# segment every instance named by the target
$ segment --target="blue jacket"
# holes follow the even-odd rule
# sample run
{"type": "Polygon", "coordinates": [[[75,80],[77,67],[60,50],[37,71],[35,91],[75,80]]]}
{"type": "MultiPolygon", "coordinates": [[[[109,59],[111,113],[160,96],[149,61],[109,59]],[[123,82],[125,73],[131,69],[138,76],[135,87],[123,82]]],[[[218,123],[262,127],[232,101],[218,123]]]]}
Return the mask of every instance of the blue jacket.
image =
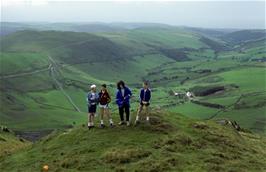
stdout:
{"type": "Polygon", "coordinates": [[[92,96],[92,94],[90,91],[87,95],[87,99],[88,105],[92,106],[90,105],[96,105],[98,103],[99,97],[97,93],[95,93],[95,96],[92,96]]]}
{"type": "Polygon", "coordinates": [[[121,89],[118,89],[116,95],[116,102],[119,107],[123,106],[123,104],[125,104],[129,105],[130,103],[130,98],[132,95],[131,90],[127,87],[125,87],[124,90],[124,96],[123,98],[121,89]]]}
{"type": "Polygon", "coordinates": [[[145,93],[145,90],[142,88],[140,92],[140,102],[144,101],[149,102],[151,98],[151,93],[150,89],[147,89],[145,93]]]}

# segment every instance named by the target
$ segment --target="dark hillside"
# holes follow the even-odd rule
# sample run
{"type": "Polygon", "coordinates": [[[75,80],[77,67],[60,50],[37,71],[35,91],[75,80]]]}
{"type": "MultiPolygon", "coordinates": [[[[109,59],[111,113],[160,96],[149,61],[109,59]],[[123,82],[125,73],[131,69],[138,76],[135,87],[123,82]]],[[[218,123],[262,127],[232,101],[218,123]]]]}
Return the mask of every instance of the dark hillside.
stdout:
{"type": "Polygon", "coordinates": [[[221,39],[229,43],[234,45],[237,44],[249,41],[256,40],[265,39],[266,37],[266,30],[243,30],[239,31],[233,32],[222,36],[221,39]]]}

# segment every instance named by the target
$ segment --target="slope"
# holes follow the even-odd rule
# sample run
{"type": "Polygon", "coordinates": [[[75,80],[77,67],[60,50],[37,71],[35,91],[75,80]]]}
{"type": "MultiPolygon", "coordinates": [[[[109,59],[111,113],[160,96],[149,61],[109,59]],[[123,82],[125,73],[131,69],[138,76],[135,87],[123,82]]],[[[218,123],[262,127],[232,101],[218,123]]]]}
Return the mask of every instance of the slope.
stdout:
{"type": "Polygon", "coordinates": [[[1,127],[0,132],[0,159],[7,156],[11,154],[27,147],[32,144],[30,142],[24,139],[16,137],[13,132],[12,132],[7,129],[7,130],[3,128],[3,130],[1,127]]]}
{"type": "Polygon", "coordinates": [[[49,171],[224,171],[264,171],[266,168],[265,138],[260,136],[248,133],[235,131],[229,124],[224,126],[211,122],[205,122],[193,120],[185,117],[179,114],[160,111],[156,111],[152,116],[151,121],[151,125],[143,124],[136,127],[126,127],[124,126],[107,129],[98,129],[88,130],[87,128],[80,126],[68,130],[55,132],[24,150],[18,152],[6,157],[2,157],[0,167],[4,171],[36,171],[40,171],[46,163],[49,167],[49,171]]]}

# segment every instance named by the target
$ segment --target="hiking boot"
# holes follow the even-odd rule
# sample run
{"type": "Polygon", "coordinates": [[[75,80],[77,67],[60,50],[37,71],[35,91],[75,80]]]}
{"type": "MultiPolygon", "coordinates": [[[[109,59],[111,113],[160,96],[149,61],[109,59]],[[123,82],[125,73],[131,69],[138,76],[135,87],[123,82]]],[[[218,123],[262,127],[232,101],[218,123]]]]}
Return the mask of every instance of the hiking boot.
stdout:
{"type": "Polygon", "coordinates": [[[130,126],[130,122],[128,120],[126,123],[127,126],[130,126]]]}
{"type": "Polygon", "coordinates": [[[104,124],[100,124],[100,128],[104,128],[106,126],[104,124]]]}
{"type": "Polygon", "coordinates": [[[119,125],[124,125],[125,123],[126,122],[123,121],[119,122],[118,126],[119,125]]]}

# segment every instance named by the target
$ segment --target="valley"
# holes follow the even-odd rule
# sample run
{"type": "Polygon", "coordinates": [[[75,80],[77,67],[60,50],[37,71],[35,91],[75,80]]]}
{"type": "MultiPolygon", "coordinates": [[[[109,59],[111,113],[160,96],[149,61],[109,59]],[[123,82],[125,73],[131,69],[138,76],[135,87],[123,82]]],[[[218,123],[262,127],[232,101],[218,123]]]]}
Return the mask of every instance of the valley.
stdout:
{"type": "MultiPolygon", "coordinates": [[[[265,137],[266,131],[266,67],[265,30],[221,30],[170,26],[157,24],[120,24],[108,25],[64,23],[48,24],[2,23],[0,69],[0,167],[2,171],[76,171],[145,171],[149,172],[162,171],[235,171],[265,171],[266,167],[265,137]],[[138,126],[118,126],[119,118],[117,107],[115,103],[116,83],[123,79],[133,92],[131,100],[131,121],[135,119],[139,102],[138,94],[143,81],[149,81],[152,91],[150,124],[142,123],[138,126]],[[96,84],[98,91],[102,83],[106,83],[112,98],[110,108],[115,124],[114,128],[96,129],[87,130],[87,106],[86,97],[91,84],[96,84]],[[186,96],[187,92],[192,93],[191,97],[186,96]],[[235,128],[236,123],[241,128],[235,128]]],[[[98,115],[95,122],[99,124],[98,115]]]]}
{"type": "MultiPolygon", "coordinates": [[[[138,96],[138,91],[143,80],[150,81],[153,93],[152,100],[152,107],[180,113],[189,117],[200,119],[208,119],[224,118],[237,121],[243,127],[262,134],[266,132],[265,105],[265,71],[265,35],[259,33],[265,33],[264,29],[254,35],[252,31],[236,31],[236,38],[241,40],[228,40],[225,32],[220,38],[203,35],[185,28],[170,27],[143,27],[117,32],[100,32],[92,33],[61,31],[45,31],[25,30],[9,34],[1,38],[1,106],[0,118],[1,124],[15,130],[32,131],[56,129],[79,124],[86,122],[86,103],[85,98],[90,84],[107,84],[113,97],[116,90],[115,85],[118,80],[123,79],[133,91],[132,108],[133,115],[136,111],[138,96]],[[171,92],[184,93],[191,90],[196,96],[191,101],[176,97],[171,92]],[[204,90],[208,92],[211,87],[223,87],[222,91],[205,95],[204,90]],[[216,104],[216,107],[209,107],[205,104],[216,104]]],[[[118,121],[117,108],[113,101],[111,107],[114,118],[118,121]]]]}

